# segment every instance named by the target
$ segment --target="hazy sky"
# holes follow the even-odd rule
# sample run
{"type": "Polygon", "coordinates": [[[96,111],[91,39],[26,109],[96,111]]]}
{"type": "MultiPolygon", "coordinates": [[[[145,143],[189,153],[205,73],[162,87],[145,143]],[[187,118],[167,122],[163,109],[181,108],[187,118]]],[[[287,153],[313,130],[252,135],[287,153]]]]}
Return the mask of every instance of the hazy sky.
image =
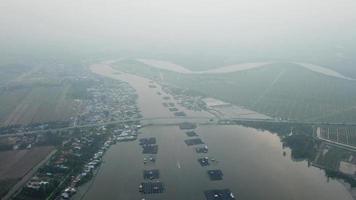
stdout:
{"type": "Polygon", "coordinates": [[[0,0],[0,43],[15,45],[32,45],[36,44],[47,45],[70,45],[79,46],[83,44],[109,45],[134,49],[146,48],[165,49],[178,49],[183,52],[191,47],[222,48],[248,48],[263,51],[295,46],[315,48],[327,46],[340,50],[339,56],[343,56],[342,50],[345,46],[355,44],[356,26],[356,0],[220,0],[0,0]]]}

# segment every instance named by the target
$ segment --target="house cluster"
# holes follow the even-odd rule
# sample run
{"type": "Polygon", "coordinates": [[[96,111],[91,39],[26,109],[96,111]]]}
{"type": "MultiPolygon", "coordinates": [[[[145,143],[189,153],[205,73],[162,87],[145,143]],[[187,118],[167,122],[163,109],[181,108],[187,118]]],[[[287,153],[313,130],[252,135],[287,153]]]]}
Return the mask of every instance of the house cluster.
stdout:
{"type": "Polygon", "coordinates": [[[37,137],[32,135],[25,135],[21,136],[18,136],[8,137],[8,144],[11,145],[11,146],[13,150],[24,149],[28,149],[32,148],[33,145],[37,143],[37,137]]]}
{"type": "MultiPolygon", "coordinates": [[[[68,185],[67,186],[62,192],[60,196],[62,200],[69,199],[77,192],[77,187],[91,178],[95,172],[95,171],[101,163],[102,162],[102,158],[105,152],[110,146],[113,142],[112,139],[108,139],[108,140],[104,142],[104,143],[98,151],[87,161],[85,163],[79,172],[74,176],[73,175],[68,185]]],[[[75,146],[78,148],[77,144],[75,146]]]]}
{"type": "Polygon", "coordinates": [[[96,173],[98,168],[102,162],[102,158],[111,145],[121,142],[136,140],[138,132],[141,127],[139,121],[122,124],[118,124],[110,125],[110,127],[100,126],[93,128],[82,128],[75,131],[69,131],[62,136],[64,137],[62,144],[57,151],[44,166],[43,165],[27,183],[19,194],[19,198],[25,199],[36,198],[40,199],[47,198],[51,196],[62,200],[69,199],[76,193],[78,187],[92,178],[96,173]]]}
{"type": "Polygon", "coordinates": [[[81,103],[85,106],[83,106],[83,110],[77,119],[76,124],[82,125],[96,123],[101,123],[113,121],[121,121],[141,118],[140,113],[135,103],[137,98],[137,96],[134,89],[126,83],[122,82],[118,82],[112,83],[106,81],[89,88],[88,87],[89,98],[81,103]]]}
{"type": "MultiPolygon", "coordinates": [[[[31,179],[26,185],[27,188],[35,190],[40,190],[40,189],[48,186],[50,182],[49,182],[50,180],[46,177],[41,177],[35,176],[31,178],[31,179]]],[[[52,174],[48,174],[49,177],[52,174]]]]}
{"type": "Polygon", "coordinates": [[[37,171],[16,196],[20,199],[71,199],[76,192],[78,187],[92,178],[96,173],[98,168],[102,162],[102,158],[110,146],[119,142],[132,141],[137,139],[138,131],[141,127],[139,119],[141,116],[136,103],[137,96],[134,90],[126,83],[107,80],[103,80],[88,89],[89,97],[81,102],[82,109],[79,113],[79,116],[74,119],[74,126],[79,128],[64,129],[57,131],[45,132],[38,134],[30,134],[23,136],[28,139],[29,144],[33,144],[44,139],[44,141],[60,141],[59,146],[57,143],[57,152],[42,166],[37,171]],[[91,125],[89,126],[77,127],[81,125],[91,125]]]}
{"type": "Polygon", "coordinates": [[[75,133],[75,132],[69,132],[64,136],[65,138],[55,154],[50,159],[46,164],[42,166],[26,184],[20,193],[18,197],[23,199],[34,198],[46,198],[52,195],[56,197],[59,196],[63,199],[68,199],[76,193],[76,188],[90,179],[101,162],[102,157],[107,149],[114,143],[111,134],[104,131],[102,127],[99,128],[92,128],[89,130],[84,128],[75,133]]]}
{"type": "Polygon", "coordinates": [[[117,142],[132,141],[137,139],[138,131],[142,126],[138,123],[140,122],[136,122],[129,126],[130,125],[126,125],[122,128],[115,129],[113,132],[114,138],[115,141],[117,142]]]}
{"type": "MultiPolygon", "coordinates": [[[[102,162],[102,158],[105,153],[110,147],[112,145],[118,143],[116,142],[132,141],[137,139],[137,135],[138,131],[141,127],[141,125],[137,123],[134,123],[122,125],[123,124],[112,127],[108,130],[110,133],[108,137],[99,149],[86,161],[81,170],[77,175],[73,177],[68,185],[62,192],[60,196],[62,200],[69,199],[76,193],[78,186],[87,181],[96,173],[96,170],[101,163],[102,162]]],[[[80,140],[76,140],[72,143],[72,147],[77,150],[82,150],[81,142],[84,141],[86,145],[87,141],[90,145],[93,141],[85,137],[84,137],[80,140]]],[[[107,131],[106,127],[101,127],[101,131],[107,131]]]]}
{"type": "Polygon", "coordinates": [[[26,134],[24,135],[15,135],[7,137],[2,138],[0,141],[0,149],[3,150],[13,150],[30,149],[35,146],[38,145],[44,145],[49,144],[48,139],[44,134],[26,134]]]}

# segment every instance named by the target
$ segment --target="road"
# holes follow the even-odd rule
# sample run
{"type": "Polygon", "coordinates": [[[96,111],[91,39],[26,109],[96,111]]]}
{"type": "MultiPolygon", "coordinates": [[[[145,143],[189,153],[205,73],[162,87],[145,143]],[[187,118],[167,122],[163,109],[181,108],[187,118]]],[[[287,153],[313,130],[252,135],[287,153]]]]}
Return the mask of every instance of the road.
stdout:
{"type": "Polygon", "coordinates": [[[20,181],[15,184],[11,189],[1,200],[6,200],[10,199],[16,194],[20,192],[22,187],[30,180],[40,167],[48,161],[57,151],[55,148],[51,153],[47,155],[47,157],[30,170],[26,175],[22,177],[20,181]]]}
{"type": "Polygon", "coordinates": [[[127,123],[139,121],[145,126],[150,125],[177,125],[183,122],[190,122],[200,124],[202,125],[207,124],[214,124],[216,125],[223,124],[225,125],[234,123],[230,123],[235,121],[244,122],[257,122],[280,123],[291,123],[298,124],[321,125],[339,125],[352,126],[356,126],[356,124],[334,123],[313,122],[297,121],[282,120],[272,119],[264,119],[242,118],[232,118],[210,117],[191,117],[185,116],[187,117],[164,117],[142,118],[137,118],[124,120],[120,120],[107,122],[98,123],[82,125],[66,127],[62,128],[54,129],[38,130],[34,131],[22,132],[11,134],[6,134],[0,135],[0,139],[2,137],[19,136],[31,134],[39,134],[49,132],[61,131],[74,129],[79,128],[85,128],[101,126],[123,123],[127,123]]]}
{"type": "Polygon", "coordinates": [[[222,122],[233,121],[256,122],[265,122],[282,123],[287,121],[276,120],[272,119],[262,119],[240,118],[230,118],[208,117],[189,117],[163,117],[143,118],[139,118],[113,121],[98,123],[82,125],[73,126],[61,128],[54,129],[50,129],[31,131],[0,135],[0,138],[3,137],[19,136],[33,134],[39,134],[48,132],[52,132],[68,130],[79,128],[85,128],[101,126],[109,125],[113,124],[128,123],[140,121],[144,125],[177,125],[183,122],[190,122],[200,124],[215,124],[217,125],[222,122]]]}

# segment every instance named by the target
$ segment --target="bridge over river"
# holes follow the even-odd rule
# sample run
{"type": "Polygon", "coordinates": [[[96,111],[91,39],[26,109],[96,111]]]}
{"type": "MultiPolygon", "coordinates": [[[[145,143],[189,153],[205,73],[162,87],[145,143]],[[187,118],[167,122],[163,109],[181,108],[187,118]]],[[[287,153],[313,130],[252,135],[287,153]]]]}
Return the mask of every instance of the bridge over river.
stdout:
{"type": "Polygon", "coordinates": [[[19,132],[11,134],[6,134],[0,135],[0,137],[18,136],[32,134],[38,134],[48,132],[54,132],[58,131],[69,130],[77,128],[85,128],[102,126],[115,124],[126,123],[131,123],[135,122],[140,121],[142,126],[161,126],[178,125],[184,122],[188,122],[195,123],[199,125],[224,125],[235,124],[238,122],[263,122],[281,124],[281,123],[306,124],[318,126],[323,125],[353,126],[356,126],[356,124],[337,123],[317,122],[298,121],[288,120],[271,119],[245,118],[235,117],[231,118],[211,117],[196,117],[186,116],[184,117],[159,117],[141,118],[137,118],[121,120],[94,123],[67,127],[52,129],[34,130],[36,131],[19,132]]]}

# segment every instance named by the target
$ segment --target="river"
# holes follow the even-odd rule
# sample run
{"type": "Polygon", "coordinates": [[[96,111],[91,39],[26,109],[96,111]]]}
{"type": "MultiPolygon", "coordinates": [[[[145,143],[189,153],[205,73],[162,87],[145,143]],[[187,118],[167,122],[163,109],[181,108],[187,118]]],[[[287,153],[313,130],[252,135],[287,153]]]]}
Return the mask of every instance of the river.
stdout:
{"type": "MultiPolygon", "coordinates": [[[[154,59],[137,59],[138,61],[155,68],[162,69],[178,73],[187,74],[223,74],[227,73],[238,72],[258,68],[265,67],[269,67],[273,64],[277,64],[280,62],[274,62],[270,61],[260,62],[242,63],[219,67],[210,70],[200,71],[192,71],[180,65],[167,61],[160,60],[154,59]]],[[[286,62],[300,67],[322,75],[337,78],[351,81],[355,81],[356,79],[351,78],[343,75],[329,68],[313,64],[300,62],[286,62]]]]}
{"type": "MultiPolygon", "coordinates": [[[[308,166],[307,162],[302,161],[296,162],[292,160],[288,149],[283,149],[279,137],[275,134],[254,129],[235,125],[225,126],[201,125],[196,130],[199,136],[209,147],[209,156],[218,160],[207,168],[201,167],[197,161],[200,155],[194,152],[194,148],[187,146],[183,141],[189,137],[176,126],[150,126],[143,128],[139,137],[156,137],[159,148],[155,164],[144,165],[143,161],[144,157],[137,142],[118,143],[109,149],[103,159],[103,163],[96,177],[89,183],[80,188],[74,199],[96,200],[101,199],[111,200],[142,199],[154,199],[204,200],[204,190],[229,188],[238,199],[253,200],[263,200],[267,199],[280,200],[333,200],[337,199],[349,200],[353,199],[346,188],[338,180],[328,180],[321,169],[308,166]],[[138,186],[143,180],[142,173],[143,169],[159,169],[161,176],[160,180],[165,184],[165,192],[161,194],[149,195],[142,195],[138,190],[138,186]],[[223,180],[219,181],[210,181],[206,173],[207,169],[221,169],[224,175],[223,180]],[[282,155],[285,150],[286,155],[282,155]]],[[[139,96],[138,103],[144,117],[170,117],[174,115],[162,105],[164,101],[157,91],[162,92],[160,87],[154,88],[149,88],[150,80],[134,75],[119,73],[110,67],[110,62],[91,65],[92,72],[111,78],[127,81],[135,88],[139,96]]],[[[209,116],[209,113],[188,111],[178,106],[179,110],[183,110],[190,116],[209,116]]]]}

